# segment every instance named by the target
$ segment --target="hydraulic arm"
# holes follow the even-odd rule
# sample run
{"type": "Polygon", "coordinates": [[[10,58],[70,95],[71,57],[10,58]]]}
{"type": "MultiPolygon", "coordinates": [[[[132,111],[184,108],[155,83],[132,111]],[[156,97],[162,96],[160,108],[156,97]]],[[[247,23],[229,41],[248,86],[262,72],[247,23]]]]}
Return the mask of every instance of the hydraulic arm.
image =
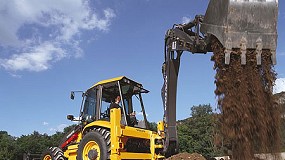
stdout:
{"type": "Polygon", "coordinates": [[[182,24],[176,25],[171,29],[167,31],[165,38],[165,60],[162,67],[162,71],[164,80],[164,84],[162,88],[162,95],[164,111],[165,135],[164,151],[166,155],[170,155],[174,154],[178,152],[178,144],[176,126],[176,103],[177,83],[180,64],[180,59],[182,55],[183,51],[188,51],[194,53],[201,53],[203,54],[211,51],[205,38],[201,37],[199,34],[199,30],[201,23],[203,20],[203,16],[199,15],[192,21],[187,24],[182,24]],[[196,32],[191,31],[195,27],[196,32]]]}
{"type": "Polygon", "coordinates": [[[262,50],[270,50],[271,56],[272,64],[276,64],[277,25],[278,5],[278,0],[210,0],[207,10],[205,15],[197,15],[194,20],[186,24],[176,24],[166,32],[165,39],[165,58],[162,67],[164,82],[162,89],[162,96],[164,111],[165,136],[164,147],[164,151],[168,156],[178,152],[178,142],[176,126],[176,105],[177,83],[181,56],[184,51],[195,53],[205,54],[212,51],[211,45],[212,45],[214,38],[218,40],[224,48],[224,65],[230,65],[231,55],[235,51],[240,57],[241,65],[246,65],[247,50],[254,50],[253,54],[256,54],[256,59],[257,65],[261,64],[262,50]]]}

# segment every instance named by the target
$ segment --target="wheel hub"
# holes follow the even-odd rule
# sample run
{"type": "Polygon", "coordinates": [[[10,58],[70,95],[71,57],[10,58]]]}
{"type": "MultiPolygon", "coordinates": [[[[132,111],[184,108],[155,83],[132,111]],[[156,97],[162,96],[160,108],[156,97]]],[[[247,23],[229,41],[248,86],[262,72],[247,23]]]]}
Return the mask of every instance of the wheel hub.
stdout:
{"type": "Polygon", "coordinates": [[[89,151],[88,154],[88,158],[91,160],[96,160],[97,156],[98,158],[98,153],[96,149],[93,149],[89,151]]]}
{"type": "Polygon", "coordinates": [[[83,160],[93,160],[100,159],[100,148],[98,144],[94,141],[90,141],[84,146],[83,151],[83,160]]]}
{"type": "Polygon", "coordinates": [[[46,155],[46,157],[45,155],[43,159],[46,160],[52,160],[51,156],[50,155],[46,155]]]}

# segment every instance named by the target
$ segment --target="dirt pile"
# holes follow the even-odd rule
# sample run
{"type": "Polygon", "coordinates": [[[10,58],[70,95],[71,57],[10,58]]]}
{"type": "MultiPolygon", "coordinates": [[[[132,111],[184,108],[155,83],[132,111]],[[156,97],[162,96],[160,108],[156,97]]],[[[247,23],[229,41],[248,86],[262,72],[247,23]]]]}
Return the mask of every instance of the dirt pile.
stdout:
{"type": "Polygon", "coordinates": [[[218,104],[222,114],[220,121],[222,125],[221,130],[225,137],[230,140],[233,159],[238,160],[253,159],[254,153],[274,153],[279,151],[279,147],[280,137],[279,133],[280,121],[280,113],[272,93],[273,86],[276,76],[271,63],[271,54],[269,50],[262,52],[262,65],[258,66],[256,62],[256,53],[252,50],[248,50],[246,54],[246,65],[241,65],[241,52],[235,49],[231,55],[230,65],[225,65],[224,62],[225,61],[224,50],[219,42],[216,39],[215,42],[212,46],[213,50],[213,55],[212,60],[215,63],[214,68],[216,71],[215,81],[216,85],[215,93],[218,98],[218,104]]]}
{"type": "Polygon", "coordinates": [[[191,154],[186,152],[182,152],[184,153],[180,153],[172,156],[168,158],[166,159],[168,160],[206,160],[203,156],[197,153],[193,153],[191,154]]]}

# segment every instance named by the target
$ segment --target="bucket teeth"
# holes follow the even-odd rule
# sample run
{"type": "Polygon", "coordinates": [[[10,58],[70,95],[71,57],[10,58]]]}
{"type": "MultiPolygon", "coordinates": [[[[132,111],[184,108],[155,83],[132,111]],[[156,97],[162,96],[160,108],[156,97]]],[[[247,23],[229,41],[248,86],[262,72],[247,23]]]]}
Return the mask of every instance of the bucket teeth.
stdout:
{"type": "Polygon", "coordinates": [[[263,45],[262,43],[262,39],[260,38],[258,38],[256,42],[256,55],[257,65],[261,65],[261,56],[263,45]]]}
{"type": "MultiPolygon", "coordinates": [[[[261,37],[259,37],[256,41],[256,47],[255,51],[256,57],[256,63],[257,65],[261,65],[262,61],[262,57],[263,43],[261,37]]],[[[241,65],[246,65],[246,54],[248,49],[247,47],[247,43],[248,43],[246,38],[244,37],[242,37],[240,41],[241,65]]],[[[225,56],[225,64],[228,65],[230,64],[231,54],[233,52],[232,47],[232,41],[229,37],[225,43],[225,48],[224,52],[225,56]]],[[[274,65],[276,65],[276,51],[274,46],[273,44],[270,46],[273,46],[271,50],[270,49],[271,54],[271,58],[273,66],[274,65]]]]}
{"type": "Polygon", "coordinates": [[[246,64],[246,55],[247,45],[246,47],[247,41],[245,37],[242,37],[241,40],[241,64],[244,65],[246,64]]]}
{"type": "Polygon", "coordinates": [[[232,52],[232,41],[229,37],[225,43],[225,52],[224,50],[225,56],[225,64],[228,65],[229,65],[230,61],[230,55],[232,52]]]}
{"type": "Polygon", "coordinates": [[[230,61],[230,55],[232,51],[230,49],[229,51],[225,51],[225,64],[229,65],[230,61]]]}
{"type": "Polygon", "coordinates": [[[257,65],[261,65],[261,51],[260,51],[259,52],[258,51],[256,55],[257,65]]]}
{"type": "Polygon", "coordinates": [[[271,55],[272,64],[275,65],[277,64],[276,55],[276,41],[274,40],[272,40],[271,43],[272,48],[270,49],[271,55]]]}
{"type": "Polygon", "coordinates": [[[271,50],[271,56],[272,64],[275,65],[277,64],[276,55],[276,51],[275,50],[271,50]]]}
{"type": "Polygon", "coordinates": [[[242,65],[246,65],[246,51],[241,51],[241,63],[242,65]]]}

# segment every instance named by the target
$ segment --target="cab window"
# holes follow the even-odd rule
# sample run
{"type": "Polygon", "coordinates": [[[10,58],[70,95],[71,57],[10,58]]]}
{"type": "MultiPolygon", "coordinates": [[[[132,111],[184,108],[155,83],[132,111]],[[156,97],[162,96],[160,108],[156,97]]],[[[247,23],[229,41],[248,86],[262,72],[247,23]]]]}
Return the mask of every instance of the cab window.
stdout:
{"type": "Polygon", "coordinates": [[[95,120],[96,112],[96,91],[94,90],[90,90],[85,94],[85,98],[83,112],[83,116],[82,118],[87,121],[90,121],[95,120]]]}

